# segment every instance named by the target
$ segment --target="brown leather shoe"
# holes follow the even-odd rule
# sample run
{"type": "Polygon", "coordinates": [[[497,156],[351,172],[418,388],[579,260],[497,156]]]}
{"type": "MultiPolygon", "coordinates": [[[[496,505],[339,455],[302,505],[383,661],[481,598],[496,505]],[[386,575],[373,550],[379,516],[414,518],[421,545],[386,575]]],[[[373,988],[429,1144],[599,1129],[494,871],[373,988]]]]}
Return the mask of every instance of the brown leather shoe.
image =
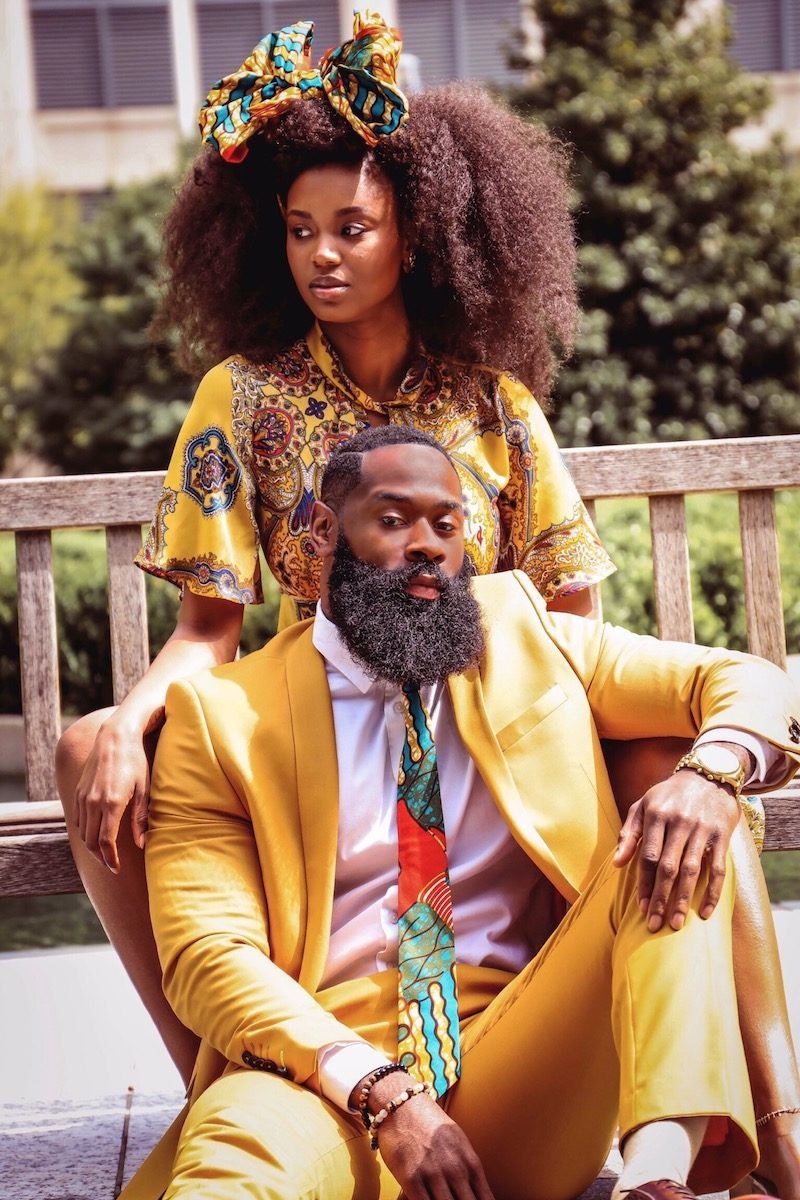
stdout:
{"type": "MultiPolygon", "coordinates": [[[[669,1180],[660,1180],[646,1183],[626,1193],[626,1200],[697,1200],[696,1194],[692,1190],[685,1186],[669,1180]]],[[[739,1196],[736,1200],[778,1200],[778,1197],[750,1194],[752,1195],[739,1196]]]]}

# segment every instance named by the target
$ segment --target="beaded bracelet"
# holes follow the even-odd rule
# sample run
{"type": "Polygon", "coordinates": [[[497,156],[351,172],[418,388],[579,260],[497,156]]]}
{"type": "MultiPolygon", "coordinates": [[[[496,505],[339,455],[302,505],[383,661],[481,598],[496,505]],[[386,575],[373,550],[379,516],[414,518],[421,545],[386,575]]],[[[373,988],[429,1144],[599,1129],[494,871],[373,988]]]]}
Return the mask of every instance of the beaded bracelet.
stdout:
{"type": "Polygon", "coordinates": [[[371,1117],[367,1107],[368,1098],[373,1086],[380,1080],[391,1073],[405,1069],[399,1062],[390,1062],[379,1067],[367,1077],[358,1095],[357,1105],[365,1130],[370,1131],[371,1117]]]}
{"type": "Polygon", "coordinates": [[[426,1094],[435,1101],[437,1097],[433,1088],[426,1084],[420,1082],[412,1085],[386,1104],[387,1105],[372,1117],[369,1126],[369,1131],[371,1135],[370,1146],[373,1151],[377,1151],[379,1147],[377,1132],[379,1128],[389,1116],[405,1103],[417,1095],[426,1094]]]}

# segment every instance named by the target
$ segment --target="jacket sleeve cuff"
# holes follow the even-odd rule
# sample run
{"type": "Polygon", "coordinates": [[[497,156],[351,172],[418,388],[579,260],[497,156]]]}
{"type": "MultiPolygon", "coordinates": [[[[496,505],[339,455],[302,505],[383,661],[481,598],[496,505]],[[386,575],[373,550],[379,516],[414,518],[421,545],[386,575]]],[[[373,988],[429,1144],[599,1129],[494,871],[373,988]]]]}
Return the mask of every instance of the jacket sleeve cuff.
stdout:
{"type": "Polygon", "coordinates": [[[356,1043],[332,1043],[320,1049],[318,1059],[318,1074],[321,1092],[325,1097],[345,1112],[352,1111],[349,1107],[349,1098],[355,1086],[363,1078],[389,1061],[382,1053],[366,1042],[356,1043]]]}

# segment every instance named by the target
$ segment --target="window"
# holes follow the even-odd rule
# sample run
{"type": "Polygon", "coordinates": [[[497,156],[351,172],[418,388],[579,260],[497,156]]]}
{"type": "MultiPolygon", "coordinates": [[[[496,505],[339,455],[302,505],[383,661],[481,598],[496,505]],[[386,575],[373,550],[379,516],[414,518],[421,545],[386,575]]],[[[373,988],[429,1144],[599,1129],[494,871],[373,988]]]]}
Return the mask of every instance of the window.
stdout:
{"type": "Polygon", "coordinates": [[[800,69],[800,5],[797,0],[732,0],[731,11],[734,40],[732,51],[737,60],[748,69],[761,72],[800,69]]]}
{"type": "Polygon", "coordinates": [[[419,86],[430,87],[457,79],[496,84],[501,88],[519,78],[508,66],[508,49],[520,27],[520,0],[494,0],[490,5],[484,0],[398,0],[398,23],[403,37],[404,53],[414,55],[419,64],[419,86]]]}
{"type": "MultiPolygon", "coordinates": [[[[201,85],[205,94],[219,78],[235,71],[264,35],[300,20],[298,13],[304,8],[295,0],[198,0],[196,5],[201,85]]],[[[315,27],[311,58],[315,64],[325,51],[341,42],[337,0],[314,0],[313,4],[307,7],[313,16],[315,27]]]]}
{"type": "Polygon", "coordinates": [[[168,7],[166,3],[145,0],[31,0],[31,23],[39,109],[67,109],[81,107],[111,107],[171,104],[174,98],[173,67],[168,7]]]}

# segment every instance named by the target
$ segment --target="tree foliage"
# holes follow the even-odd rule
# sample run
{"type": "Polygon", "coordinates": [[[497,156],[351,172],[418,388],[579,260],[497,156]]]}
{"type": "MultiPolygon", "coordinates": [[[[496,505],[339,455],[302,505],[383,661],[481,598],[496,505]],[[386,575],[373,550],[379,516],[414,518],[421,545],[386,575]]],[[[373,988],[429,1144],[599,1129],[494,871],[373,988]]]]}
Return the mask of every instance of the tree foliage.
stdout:
{"type": "Polygon", "coordinates": [[[164,468],[191,393],[190,380],[175,366],[169,341],[152,342],[147,332],[157,302],[160,227],[172,190],[170,181],[157,180],[115,190],[86,225],[68,253],[69,268],[80,282],[80,292],[61,311],[69,332],[59,347],[40,359],[33,383],[20,398],[20,403],[36,427],[38,453],[68,473],[164,468]]]}
{"type": "Polygon", "coordinates": [[[66,255],[75,240],[76,212],[69,202],[50,197],[41,189],[14,188],[5,193],[0,204],[0,469],[31,449],[32,422],[20,413],[16,402],[18,391],[30,385],[43,358],[57,350],[67,336],[69,325],[66,312],[79,296],[81,284],[70,268],[66,255]]]}
{"type": "Polygon", "coordinates": [[[558,432],[571,444],[788,433],[800,431],[800,176],[776,141],[760,152],[746,151],[730,134],[761,117],[771,99],[765,82],[742,71],[728,55],[729,33],[723,17],[712,16],[693,26],[687,22],[687,0],[536,0],[535,8],[544,28],[545,52],[529,84],[513,98],[522,113],[544,123],[575,148],[575,208],[580,247],[580,278],[584,316],[576,354],[560,375],[556,395],[558,432]]]}

